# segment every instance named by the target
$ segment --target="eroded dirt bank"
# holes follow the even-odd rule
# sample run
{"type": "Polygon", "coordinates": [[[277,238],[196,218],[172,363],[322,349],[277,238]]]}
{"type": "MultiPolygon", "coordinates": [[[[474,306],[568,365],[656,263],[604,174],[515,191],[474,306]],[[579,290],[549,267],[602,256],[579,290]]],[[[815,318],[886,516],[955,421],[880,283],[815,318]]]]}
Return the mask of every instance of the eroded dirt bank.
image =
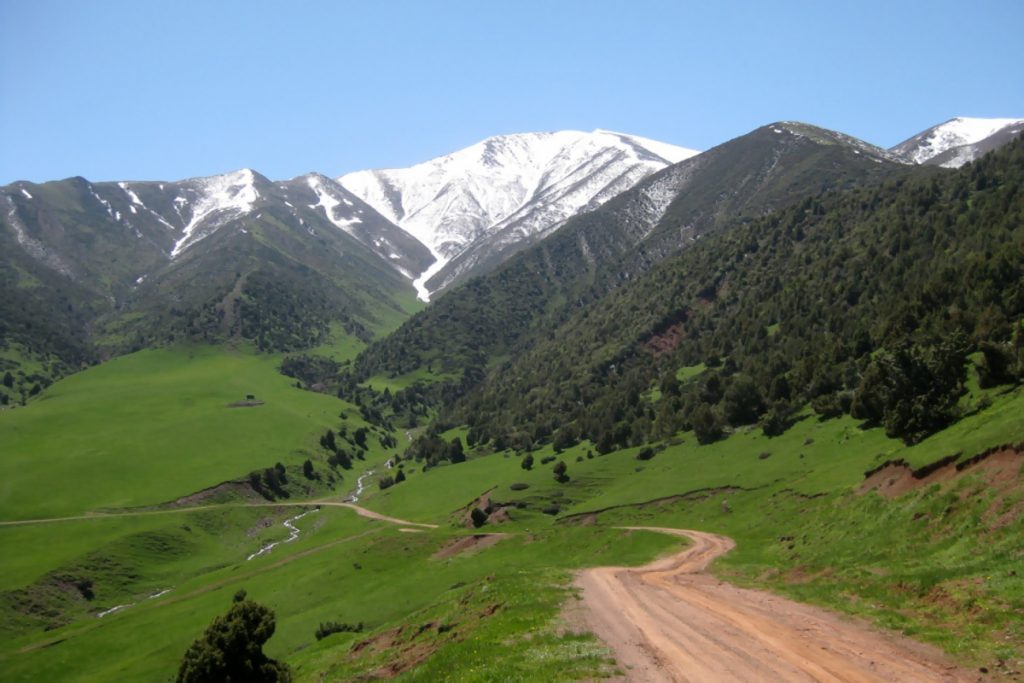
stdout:
{"type": "Polygon", "coordinates": [[[921,682],[978,680],[978,675],[961,668],[936,649],[819,608],[797,603],[768,593],[738,588],[703,572],[711,561],[735,546],[729,538],[706,533],[677,529],[633,527],[691,538],[693,545],[680,553],[639,568],[604,567],[585,570],[576,579],[582,593],[581,621],[610,647],[627,681],[689,681],[703,683],[721,681],[880,681],[921,682]]]}

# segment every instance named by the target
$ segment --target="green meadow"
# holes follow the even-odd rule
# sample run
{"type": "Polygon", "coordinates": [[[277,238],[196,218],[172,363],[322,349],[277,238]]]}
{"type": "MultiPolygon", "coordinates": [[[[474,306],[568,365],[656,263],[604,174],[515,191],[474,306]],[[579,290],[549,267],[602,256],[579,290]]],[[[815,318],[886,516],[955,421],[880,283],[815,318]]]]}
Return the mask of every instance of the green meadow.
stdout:
{"type": "Polygon", "coordinates": [[[4,444],[3,477],[0,486],[0,519],[11,520],[75,515],[106,508],[124,508],[162,503],[275,464],[298,465],[316,448],[318,435],[339,423],[338,415],[344,411],[355,428],[363,424],[353,408],[335,398],[298,389],[290,379],[275,372],[281,358],[208,347],[143,351],[116,359],[71,376],[53,385],[27,407],[0,413],[0,435],[4,444]],[[250,395],[264,403],[254,407],[228,407],[250,395]]]}
{"type": "MultiPolygon", "coordinates": [[[[403,462],[406,480],[382,491],[375,484],[394,452],[371,439],[366,457],[329,486],[325,479],[276,503],[242,496],[177,508],[153,507],[279,462],[301,484],[300,464],[309,457],[322,477],[331,473],[317,439],[328,428],[364,426],[356,409],[332,396],[303,391],[276,371],[281,358],[210,346],[146,351],[117,359],[60,381],[23,407],[0,413],[1,522],[72,516],[69,520],[0,526],[0,657],[7,681],[172,680],[183,652],[240,589],[275,611],[278,626],[266,652],[289,663],[298,681],[367,679],[396,676],[403,680],[538,681],[592,679],[616,673],[613,661],[592,635],[574,633],[561,615],[573,603],[572,572],[585,566],[639,564],[682,547],[678,538],[615,528],[627,524],[675,526],[729,534],[739,545],[713,569],[724,578],[867,617],[880,625],[936,643],[968,663],[1000,671],[1022,666],[1024,596],[1019,579],[1024,499],[1019,485],[998,491],[981,474],[968,474],[890,499],[857,491],[865,472],[897,458],[919,467],[953,454],[963,461],[994,445],[1024,441],[1024,390],[978,392],[967,398],[974,414],[911,448],[847,417],[823,421],[808,412],[782,436],[769,438],[753,427],[706,446],[684,431],[652,449],[632,448],[601,455],[586,441],[557,454],[548,446],[533,453],[533,468],[523,469],[524,455],[469,449],[467,462],[424,469],[421,463],[403,462]],[[314,502],[341,499],[354,488],[357,475],[374,469],[360,503],[374,511],[439,528],[408,530],[314,502]],[[475,530],[466,525],[469,508],[484,494],[510,518],[475,530]],[[264,545],[289,537],[283,521],[303,512],[298,538],[250,561],[246,558],[264,545]],[[317,626],[330,620],[362,628],[316,639],[317,626]],[[265,404],[250,408],[227,408],[251,393],[265,404]],[[564,461],[569,481],[556,482],[552,469],[564,461]],[[503,535],[473,539],[474,532],[503,535]]],[[[443,437],[466,436],[456,428],[443,437]]]]}

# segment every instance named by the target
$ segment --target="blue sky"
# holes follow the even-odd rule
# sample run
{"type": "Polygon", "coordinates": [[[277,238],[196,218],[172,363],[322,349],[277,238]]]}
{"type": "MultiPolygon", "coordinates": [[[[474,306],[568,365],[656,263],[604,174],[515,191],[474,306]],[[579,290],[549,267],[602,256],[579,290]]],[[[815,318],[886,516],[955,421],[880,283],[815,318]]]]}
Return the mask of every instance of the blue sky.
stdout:
{"type": "Polygon", "coordinates": [[[904,2],[735,2],[585,1],[285,1],[101,0],[0,0],[0,184],[19,179],[38,181],[82,175],[93,180],[176,179],[251,167],[276,180],[315,170],[332,176],[356,169],[411,165],[499,133],[542,130],[607,128],[703,150],[776,119],[795,119],[830,127],[887,147],[952,116],[1024,117],[1024,39],[1024,1],[904,2]]]}

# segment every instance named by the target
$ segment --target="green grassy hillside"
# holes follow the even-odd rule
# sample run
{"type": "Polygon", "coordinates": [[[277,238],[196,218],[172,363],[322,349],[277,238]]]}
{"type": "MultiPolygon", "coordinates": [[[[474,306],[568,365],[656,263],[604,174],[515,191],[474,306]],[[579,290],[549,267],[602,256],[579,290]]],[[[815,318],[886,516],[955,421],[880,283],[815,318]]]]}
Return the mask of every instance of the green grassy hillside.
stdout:
{"type": "Polygon", "coordinates": [[[342,411],[353,429],[366,425],[353,407],[335,398],[295,388],[294,381],[275,372],[281,357],[198,346],[185,348],[143,351],[111,361],[59,381],[28,407],[0,413],[0,427],[5,445],[0,488],[0,517],[9,520],[84,514],[102,508],[126,508],[167,502],[280,462],[293,468],[318,452],[318,436],[339,424],[342,411]],[[228,407],[250,395],[264,403],[253,407],[228,407]]]}
{"type": "MultiPolygon", "coordinates": [[[[998,671],[1020,666],[1020,615],[1024,600],[1013,577],[1024,533],[1023,459],[998,483],[981,468],[891,498],[859,491],[866,472],[897,458],[919,468],[955,453],[962,462],[996,444],[1024,441],[1022,390],[985,390],[987,407],[911,448],[847,417],[823,421],[808,412],[783,436],[770,438],[751,428],[707,446],[685,431],[655,446],[649,459],[638,459],[646,446],[599,455],[587,441],[555,454],[550,445],[534,452],[534,468],[522,469],[524,455],[469,448],[467,462],[423,469],[421,462],[401,461],[406,480],[382,491],[375,486],[392,451],[375,444],[335,488],[314,487],[306,500],[338,500],[353,486],[355,474],[374,468],[362,501],[373,510],[440,528],[403,531],[398,525],[364,519],[345,509],[324,507],[296,521],[300,537],[259,558],[245,559],[266,543],[288,537],[282,521],[312,507],[298,492],[276,504],[244,497],[205,502],[203,509],[139,510],[125,507],[161,502],[280,459],[290,466],[308,453],[327,474],[316,438],[344,410],[348,426],[362,425],[354,409],[336,398],[300,391],[275,372],[275,358],[200,348],[135,354],[65,380],[46,391],[42,399],[0,417],[0,436],[44,441],[42,423],[68,426],[84,444],[76,457],[93,459],[95,467],[78,469],[59,452],[73,447],[71,438],[40,452],[52,460],[52,482],[25,457],[4,462],[6,478],[24,488],[60,494],[5,499],[3,520],[107,508],[112,514],[61,522],[0,526],[0,608],[5,626],[0,655],[7,680],[169,680],[188,645],[240,588],[277,612],[277,630],[266,651],[291,665],[298,681],[398,675],[405,680],[578,680],[615,672],[607,652],[590,636],[575,634],[559,616],[572,599],[571,570],[584,566],[639,563],[680,546],[676,538],[613,528],[624,523],[671,525],[728,533],[739,546],[717,566],[721,576],[858,614],[944,647],[967,663],[998,671]],[[214,458],[184,447],[218,429],[230,437],[214,458]],[[151,431],[164,436],[157,461],[138,460],[136,446],[151,431]],[[155,475],[137,474],[135,487],[90,474],[147,466],[155,475]],[[479,531],[467,526],[468,510],[488,494],[492,515],[479,531]],[[362,626],[362,630],[315,639],[317,626],[328,620],[362,626]],[[254,393],[267,402],[258,408],[225,408],[237,393],[254,393]],[[552,471],[558,461],[567,464],[568,481],[557,482],[552,471]],[[183,465],[177,474],[163,464],[176,454],[183,465]],[[183,428],[166,427],[173,416],[183,428]]],[[[462,428],[442,435],[466,437],[462,428]]]]}

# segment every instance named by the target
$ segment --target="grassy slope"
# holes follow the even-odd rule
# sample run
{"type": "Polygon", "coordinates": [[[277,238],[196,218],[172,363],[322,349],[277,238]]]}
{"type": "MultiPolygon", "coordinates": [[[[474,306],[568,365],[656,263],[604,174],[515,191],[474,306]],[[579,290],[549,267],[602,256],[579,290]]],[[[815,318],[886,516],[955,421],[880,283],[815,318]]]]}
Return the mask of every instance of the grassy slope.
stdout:
{"type": "Polygon", "coordinates": [[[296,389],[274,370],[280,358],[202,347],[186,349],[144,351],[111,361],[60,381],[27,408],[0,413],[0,429],[5,455],[0,465],[0,519],[23,519],[79,514],[96,508],[137,506],[167,501],[280,462],[288,465],[301,463],[316,446],[318,434],[337,423],[338,413],[348,407],[337,399],[296,389]],[[255,408],[227,408],[228,403],[244,399],[251,393],[266,404],[255,408]]]}
{"type": "Polygon", "coordinates": [[[299,522],[304,534],[298,540],[248,564],[236,546],[242,528],[223,530],[236,553],[224,566],[180,581],[169,594],[100,619],[86,618],[50,632],[30,631],[7,641],[0,651],[8,680],[161,680],[171,676],[186,646],[214,616],[225,610],[233,593],[240,588],[277,611],[277,632],[267,651],[292,663],[303,680],[324,672],[335,681],[370,672],[388,663],[391,655],[350,659],[347,645],[367,635],[339,634],[317,643],[313,633],[321,621],[363,622],[370,633],[405,624],[435,624],[428,636],[444,641],[457,636],[459,641],[416,675],[430,681],[452,666],[466,661],[470,652],[491,651],[495,657],[481,657],[477,680],[493,680],[497,671],[510,664],[530,680],[565,679],[565,653],[572,653],[573,670],[584,676],[604,667],[604,656],[589,639],[557,633],[550,623],[566,596],[567,569],[592,563],[639,562],[677,544],[672,539],[648,534],[626,534],[605,529],[558,529],[540,536],[517,534],[478,554],[433,560],[432,556],[453,534],[452,530],[406,535],[387,525],[358,518],[349,511],[326,509],[299,522]],[[518,641],[530,632],[537,638],[497,648],[511,636],[518,641]],[[538,646],[563,655],[536,659],[538,646]],[[496,615],[485,623],[480,614],[498,604],[496,615]],[[452,624],[453,631],[438,635],[436,624],[452,624]],[[588,656],[577,662],[578,645],[588,656]]]}
{"type": "MultiPolygon", "coordinates": [[[[248,507],[238,501],[211,510],[102,516],[55,523],[0,527],[0,611],[5,629],[0,655],[9,680],[148,680],[170,678],[185,647],[241,586],[278,611],[278,629],[270,652],[289,658],[313,644],[316,624],[328,620],[364,621],[370,629],[400,622],[411,613],[456,614],[463,599],[488,607],[493,595],[506,608],[473,638],[495,638],[516,628],[533,630],[549,621],[565,597],[566,568],[583,565],[591,558],[637,562],[678,543],[672,539],[598,531],[559,530],[543,537],[515,536],[480,555],[482,561],[430,559],[459,528],[419,535],[401,534],[385,523],[364,520],[345,510],[327,508],[300,521],[301,538],[249,563],[244,558],[264,543],[287,535],[279,523],[296,508],[248,507]],[[81,578],[90,578],[95,597],[88,601],[67,585],[81,578]],[[40,626],[54,610],[68,623],[46,631],[40,626]],[[97,613],[123,603],[133,606],[99,619],[97,613]],[[167,587],[172,593],[151,600],[147,597],[167,587]]],[[[302,456],[295,443],[312,446],[325,424],[337,426],[337,412],[356,413],[337,399],[295,390],[275,370],[277,359],[209,348],[136,353],[61,381],[28,407],[5,414],[0,425],[4,440],[17,446],[0,464],[8,484],[1,509],[8,520],[161,502],[281,459],[287,463],[302,456]],[[267,401],[260,409],[228,409],[224,405],[250,392],[267,401]],[[213,462],[198,447],[219,434],[223,444],[213,462]],[[151,459],[137,460],[139,444],[148,444],[151,459]],[[41,490],[55,491],[53,498],[30,495],[41,490]]],[[[335,636],[310,649],[310,664],[295,660],[299,670],[350,671],[379,663],[347,662],[335,636]]],[[[556,672],[562,664],[558,659],[517,663],[524,670],[556,672]]],[[[370,454],[357,467],[375,467],[391,453],[371,441],[370,454]]],[[[604,657],[592,652],[579,670],[582,675],[604,666],[604,657]]],[[[581,638],[551,633],[544,638],[556,650],[581,638]]],[[[507,656],[523,657],[525,647],[507,656]]]]}
{"type": "MultiPolygon", "coordinates": [[[[279,522],[296,510],[235,507],[134,517],[111,517],[24,527],[0,527],[0,589],[38,591],[46,574],[90,568],[99,579],[94,601],[66,600],[71,624],[46,632],[7,613],[0,659],[9,680],[164,680],[171,677],[185,648],[241,587],[277,612],[278,629],[267,650],[291,663],[299,680],[347,679],[379,672],[392,661],[422,664],[403,675],[410,680],[434,680],[458,673],[461,680],[571,680],[609,672],[607,656],[591,638],[564,633],[556,617],[568,595],[569,570],[585,565],[637,563],[679,545],[673,538],[610,529],[622,521],[667,524],[726,532],[740,544],[718,567],[725,576],[875,618],[985,664],[1022,657],[1009,640],[1019,636],[1024,597],[1009,573],[1020,561],[1021,519],[998,531],[987,529],[980,491],[950,515],[944,512],[958,493],[918,491],[893,502],[852,493],[866,470],[897,456],[919,465],[962,450],[965,457],[993,444],[1023,439],[1024,391],[994,396],[992,406],[911,449],[846,419],[822,422],[809,417],[775,440],[750,429],[711,446],[698,446],[690,434],[646,462],[635,460],[636,448],[587,459],[587,443],[558,456],[568,464],[569,484],[557,483],[537,452],[533,471],[524,471],[517,456],[498,454],[424,471],[408,462],[408,480],[383,492],[371,486],[363,499],[372,509],[409,519],[439,522],[441,529],[413,535],[327,507],[300,520],[301,538],[249,563],[244,557],[262,543],[285,535],[279,522]],[[453,537],[469,533],[457,525],[465,506],[487,489],[498,502],[525,502],[529,508],[512,511],[513,522],[491,529],[512,534],[490,548],[441,560],[431,556],[453,537]],[[330,620],[365,623],[366,632],[313,639],[317,623],[330,620]],[[594,526],[575,525],[540,512],[556,504],[563,516],[605,509],[594,526]],[[350,646],[372,636],[392,646],[353,654],[350,646]],[[715,487],[731,489],[651,504],[647,501],[715,487]],[[132,601],[137,605],[99,620],[92,616],[102,609],[132,601]],[[173,592],[151,601],[145,597],[166,586],[173,592]],[[530,485],[521,492],[508,487],[517,481],[530,485]]],[[[161,501],[297,454],[295,441],[312,449],[316,436],[345,406],[336,399],[297,391],[274,372],[275,359],[201,349],[139,353],[61,381],[28,407],[0,416],[3,436],[44,441],[46,424],[78,435],[78,458],[94,459],[96,473],[133,467],[133,442],[183,419],[192,427],[169,432],[179,445],[226,429],[224,404],[250,392],[268,400],[262,420],[276,423],[272,434],[253,422],[227,423],[237,444],[223,463],[191,458],[181,477],[150,477],[125,492],[120,481],[94,477],[87,488],[61,482],[78,472],[58,450],[42,450],[48,469],[16,453],[0,465],[7,480],[36,489],[56,486],[66,501],[4,497],[3,512],[34,505],[39,513],[161,501]]],[[[374,445],[364,467],[377,465],[390,454],[374,445]]],[[[164,457],[150,464],[159,470],[173,447],[162,444],[164,457]]]]}
{"type": "MultiPolygon", "coordinates": [[[[301,520],[299,526],[306,533],[295,542],[277,549],[270,555],[246,563],[245,556],[253,544],[243,541],[244,548],[233,548],[231,561],[195,576],[182,573],[168,595],[148,601],[143,593],[135,606],[102,618],[84,618],[69,626],[44,633],[32,631],[6,642],[0,656],[5,659],[5,675],[10,680],[158,680],[170,678],[177,660],[195,634],[230,602],[230,597],[242,584],[256,596],[263,598],[271,591],[264,586],[280,583],[276,590],[296,589],[299,577],[292,563],[277,566],[318,544],[325,546],[365,531],[368,525],[349,511],[326,510],[301,520]],[[43,646],[61,640],[59,645],[43,646]]],[[[247,537],[244,527],[226,527],[219,533],[234,546],[247,537]]],[[[158,567],[143,563],[137,569],[142,572],[154,572],[158,567]]],[[[300,563],[303,572],[311,569],[308,563],[300,563]]]]}
{"type": "MultiPolygon", "coordinates": [[[[849,418],[826,421],[806,418],[781,437],[770,439],[752,429],[715,444],[701,447],[690,437],[643,463],[633,457],[640,448],[587,459],[585,443],[562,454],[572,479],[566,486],[553,481],[550,463],[524,472],[515,457],[492,456],[411,475],[403,485],[370,496],[367,504],[392,514],[429,516],[438,521],[486,490],[493,489],[492,500],[528,502],[531,510],[514,512],[515,528],[543,528],[549,519],[535,511],[557,503],[565,516],[605,510],[592,519],[599,525],[632,524],[667,525],[721,532],[736,538],[740,547],[720,563],[719,572],[733,580],[786,593],[797,598],[868,617],[880,624],[935,643],[966,660],[1003,671],[1024,664],[1024,651],[1018,646],[1024,635],[1024,591],[1015,577],[1024,558],[1021,471],[1012,493],[1000,500],[979,476],[966,476],[951,484],[913,491],[893,501],[854,493],[866,472],[887,460],[901,458],[918,467],[959,452],[964,459],[996,444],[1020,442],[1024,435],[1024,389],[994,396],[992,406],[909,449],[876,429],[864,431],[849,418]],[[1017,505],[1018,513],[1008,524],[996,523],[994,510],[1007,511],[1017,505]],[[508,486],[516,481],[530,484],[526,491],[513,491],[508,486]]],[[[549,450],[533,454],[537,463],[549,450]]]]}

